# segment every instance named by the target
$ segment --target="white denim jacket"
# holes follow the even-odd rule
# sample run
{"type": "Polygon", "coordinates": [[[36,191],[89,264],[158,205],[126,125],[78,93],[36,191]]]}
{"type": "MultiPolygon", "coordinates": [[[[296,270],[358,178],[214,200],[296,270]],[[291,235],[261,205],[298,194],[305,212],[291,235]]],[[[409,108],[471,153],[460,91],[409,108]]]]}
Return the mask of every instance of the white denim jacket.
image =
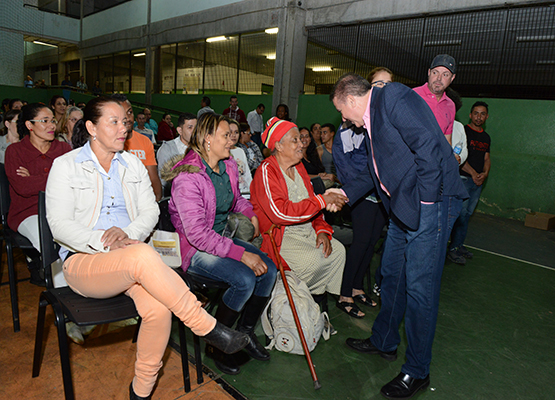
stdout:
{"type": "MultiPolygon", "coordinates": [[[[100,242],[104,231],[93,229],[99,218],[102,205],[103,193],[103,183],[102,178],[93,161],[87,161],[76,164],[75,159],[81,150],[81,147],[55,159],[48,177],[46,188],[46,201],[47,219],[55,240],[65,247],[75,252],[81,252],[91,254],[110,251],[100,242]]],[[[126,163],[127,168],[120,163],[118,172],[121,179],[126,208],[131,222],[123,231],[132,239],[143,241],[148,237],[158,220],[159,208],[156,202],[148,172],[140,160],[135,155],[123,151],[122,156],[126,163]]]]}

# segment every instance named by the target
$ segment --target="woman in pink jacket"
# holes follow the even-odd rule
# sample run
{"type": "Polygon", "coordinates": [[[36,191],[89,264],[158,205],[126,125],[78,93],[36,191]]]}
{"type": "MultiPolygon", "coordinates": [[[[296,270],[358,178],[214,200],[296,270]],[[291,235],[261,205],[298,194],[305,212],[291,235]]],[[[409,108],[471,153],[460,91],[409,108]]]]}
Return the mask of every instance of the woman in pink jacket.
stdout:
{"type": "MultiPolygon", "coordinates": [[[[237,164],[230,156],[231,141],[229,124],[223,116],[206,113],[201,116],[193,132],[185,156],[163,175],[163,180],[172,181],[172,190],[169,208],[172,222],[180,236],[183,261],[182,268],[190,274],[203,276],[229,284],[216,313],[216,319],[227,326],[232,327],[242,311],[236,330],[249,334],[251,341],[245,349],[252,358],[264,361],[269,360],[270,355],[258,341],[253,331],[271,293],[275,281],[277,269],[269,257],[250,243],[226,237],[225,230],[230,213],[241,213],[250,219],[255,228],[255,236],[259,235],[257,218],[250,202],[242,197],[239,190],[237,164]]],[[[205,354],[215,360],[216,367],[226,374],[238,374],[240,370],[235,358],[227,355],[212,346],[207,345],[205,354]]]]}

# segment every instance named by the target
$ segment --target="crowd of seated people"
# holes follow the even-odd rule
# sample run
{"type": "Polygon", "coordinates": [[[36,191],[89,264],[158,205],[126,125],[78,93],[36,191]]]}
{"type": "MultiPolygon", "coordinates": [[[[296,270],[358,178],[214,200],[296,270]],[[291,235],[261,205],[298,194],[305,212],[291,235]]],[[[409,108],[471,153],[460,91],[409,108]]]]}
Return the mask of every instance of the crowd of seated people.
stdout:
{"type": "MultiPolygon", "coordinates": [[[[137,113],[137,123],[131,102],[124,95],[98,96],[79,107],[73,106],[61,95],[53,96],[48,105],[26,104],[17,98],[3,103],[3,127],[0,139],[0,157],[6,168],[12,201],[8,225],[28,238],[39,251],[37,208],[39,191],[46,191],[48,218],[55,240],[63,246],[56,285],[68,285],[79,294],[100,298],[125,293],[133,299],[142,318],[137,351],[136,374],[130,386],[130,398],[149,398],[156,380],[169,333],[171,311],[201,336],[207,336],[206,354],[224,374],[240,373],[240,357],[229,355],[244,348],[243,356],[266,362],[271,356],[255,335],[255,327],[274,287],[279,262],[306,283],[314,297],[328,292],[338,298],[337,307],[352,317],[361,318],[364,314],[353,301],[373,307],[377,304],[362,290],[362,277],[369,266],[374,240],[360,244],[361,250],[346,252],[344,245],[333,237],[334,230],[324,217],[323,210],[338,211],[349,201],[345,196],[325,190],[352,178],[348,169],[334,170],[336,155],[343,158],[337,165],[353,164],[342,140],[351,127],[342,126],[334,142],[335,126],[317,123],[299,129],[290,119],[288,106],[281,103],[265,126],[260,145],[253,141],[249,124],[214,113],[208,97],[204,98],[202,113],[181,113],[174,128],[171,114],[165,113],[159,123],[155,122],[148,107],[137,113]],[[158,218],[157,202],[163,195],[170,196],[169,207],[172,222],[180,238],[182,269],[191,274],[222,281],[229,285],[219,303],[214,319],[202,310],[184,283],[165,266],[154,250],[143,242],[153,229],[158,218]],[[215,339],[228,327],[245,335],[233,336],[228,347],[222,346],[215,339]],[[270,230],[278,245],[278,254],[274,253],[269,237],[270,230]],[[320,180],[322,187],[317,190],[313,180],[320,180]]],[[[366,238],[363,226],[371,213],[367,211],[356,212],[376,200],[351,207],[360,223],[354,229],[366,238]]],[[[81,344],[92,327],[82,329],[69,325],[73,341],[81,344]]],[[[28,260],[33,283],[43,284],[36,261],[28,260]]],[[[361,152],[360,163],[367,156],[361,152]]]]}

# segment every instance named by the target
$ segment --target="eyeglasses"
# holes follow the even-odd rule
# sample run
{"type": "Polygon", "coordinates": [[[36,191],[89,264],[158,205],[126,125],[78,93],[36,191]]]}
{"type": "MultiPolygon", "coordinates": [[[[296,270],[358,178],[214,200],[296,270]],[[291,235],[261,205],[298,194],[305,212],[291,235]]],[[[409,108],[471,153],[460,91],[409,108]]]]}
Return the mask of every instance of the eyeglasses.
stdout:
{"type": "Polygon", "coordinates": [[[371,86],[374,87],[378,87],[382,88],[383,87],[388,83],[390,83],[389,81],[385,82],[387,81],[378,80],[371,83],[371,86]]]}
{"type": "Polygon", "coordinates": [[[59,122],[54,118],[50,120],[46,119],[34,120],[28,120],[31,122],[39,122],[43,124],[53,123],[55,125],[59,122]]]}

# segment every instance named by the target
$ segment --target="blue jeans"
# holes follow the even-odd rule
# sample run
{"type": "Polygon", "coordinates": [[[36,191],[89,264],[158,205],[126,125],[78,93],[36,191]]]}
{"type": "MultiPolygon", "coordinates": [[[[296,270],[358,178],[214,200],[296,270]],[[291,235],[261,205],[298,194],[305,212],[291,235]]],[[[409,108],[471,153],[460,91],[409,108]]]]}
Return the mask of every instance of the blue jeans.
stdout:
{"type": "Polygon", "coordinates": [[[469,195],[469,198],[463,201],[460,215],[455,224],[452,231],[450,249],[460,248],[464,243],[467,234],[469,221],[470,217],[473,213],[478,204],[483,186],[477,186],[474,182],[471,177],[461,176],[464,185],[469,195]]]}
{"type": "Polygon", "coordinates": [[[251,244],[238,239],[232,239],[235,244],[242,247],[247,251],[259,255],[267,266],[267,273],[257,277],[253,271],[245,264],[230,258],[223,258],[201,251],[197,251],[192,258],[187,271],[193,274],[204,276],[214,280],[226,282],[230,286],[223,295],[222,300],[226,306],[235,311],[241,311],[248,300],[253,294],[260,297],[269,297],[273,288],[276,279],[277,269],[274,263],[267,255],[251,244]]]}
{"type": "Polygon", "coordinates": [[[371,340],[374,346],[383,351],[394,351],[400,343],[399,327],[404,315],[407,340],[406,362],[402,368],[402,372],[418,379],[423,379],[428,375],[431,361],[431,350],[435,332],[439,302],[440,285],[447,243],[451,229],[460,212],[462,200],[453,197],[443,195],[443,201],[428,205],[421,204],[419,230],[412,231],[402,227],[391,218],[383,254],[381,270],[382,275],[381,290],[382,307],[373,325],[371,340]]]}

